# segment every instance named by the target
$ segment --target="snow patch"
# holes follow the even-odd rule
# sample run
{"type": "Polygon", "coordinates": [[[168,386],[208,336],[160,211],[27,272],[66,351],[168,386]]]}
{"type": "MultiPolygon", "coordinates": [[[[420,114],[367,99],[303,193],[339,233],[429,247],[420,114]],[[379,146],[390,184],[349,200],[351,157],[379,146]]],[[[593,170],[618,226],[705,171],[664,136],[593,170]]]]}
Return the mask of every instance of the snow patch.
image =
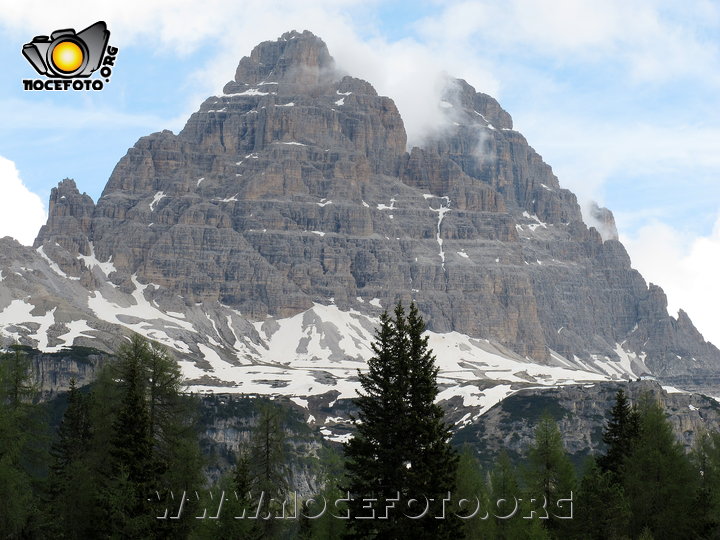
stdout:
{"type": "Polygon", "coordinates": [[[86,320],[78,320],[64,323],[68,330],[67,332],[59,336],[58,339],[64,343],[53,347],[46,348],[46,352],[56,352],[65,347],[69,347],[73,345],[76,338],[82,336],[91,338],[94,336],[85,333],[95,330],[88,325],[86,320]]]}
{"type": "Polygon", "coordinates": [[[101,291],[94,291],[88,299],[88,308],[99,318],[105,321],[121,325],[150,339],[162,342],[170,347],[185,353],[190,353],[190,348],[184,341],[171,337],[170,333],[177,335],[183,330],[195,332],[193,325],[186,321],[180,320],[163,312],[145,298],[145,292],[149,287],[158,287],[152,284],[141,285],[134,274],[130,279],[136,289],[131,294],[114,297],[115,302],[105,297],[101,291]],[[122,301],[124,305],[119,305],[116,301],[122,301]],[[158,320],[162,329],[158,328],[158,320]]]}
{"type": "Polygon", "coordinates": [[[297,397],[294,397],[290,398],[290,402],[291,401],[303,408],[307,409],[308,407],[308,401],[304,399],[297,397]]]}
{"type": "Polygon", "coordinates": [[[537,222],[537,225],[529,225],[529,226],[533,231],[539,226],[543,226],[541,227],[547,228],[547,223],[544,222],[539,219],[537,215],[533,214],[532,215],[530,214],[526,211],[524,211],[522,215],[527,218],[533,220],[537,222]]]}
{"type": "Polygon", "coordinates": [[[84,262],[85,266],[89,269],[98,268],[103,272],[107,279],[112,273],[118,271],[112,262],[112,256],[105,262],[100,262],[95,255],[94,246],[92,242],[89,242],[90,255],[86,256],[82,255],[78,255],[78,259],[84,262]]]}
{"type": "Polygon", "coordinates": [[[689,392],[677,388],[672,386],[663,385],[662,388],[666,393],[675,393],[688,394],[689,392]]]}
{"type": "Polygon", "coordinates": [[[505,384],[500,384],[480,391],[475,385],[464,385],[449,388],[439,393],[437,397],[437,402],[448,400],[454,397],[458,396],[462,398],[464,406],[469,407],[479,408],[477,416],[480,416],[486,412],[495,405],[516,391],[512,389],[511,385],[505,384]]]}
{"type": "MultiPolygon", "coordinates": [[[[72,280],[80,280],[80,277],[69,276],[64,272],[60,268],[44,251],[43,246],[39,246],[36,250],[41,257],[45,260],[53,271],[60,276],[72,280]]],[[[2,275],[0,271],[0,281],[2,281],[2,275]]]]}
{"type": "Polygon", "coordinates": [[[386,205],[381,203],[377,205],[377,209],[380,210],[393,210],[395,209],[395,205],[396,199],[391,197],[390,201],[390,205],[386,205]]]}
{"type": "Polygon", "coordinates": [[[438,197],[438,198],[445,201],[446,207],[441,204],[440,208],[436,209],[430,207],[430,210],[438,214],[438,218],[436,234],[436,239],[440,249],[439,255],[441,260],[441,265],[444,271],[445,269],[445,254],[443,248],[443,240],[441,236],[441,225],[443,220],[446,213],[450,211],[450,200],[448,196],[438,197]]]}
{"type": "Polygon", "coordinates": [[[266,96],[272,94],[276,94],[276,92],[263,92],[254,87],[249,89],[242,92],[226,94],[223,95],[229,96],[231,95],[240,96],[266,96]]]}
{"type": "Polygon", "coordinates": [[[26,330],[30,330],[27,324],[38,324],[38,329],[28,336],[38,342],[37,349],[44,351],[48,349],[48,332],[50,328],[55,322],[55,315],[56,307],[42,315],[32,315],[32,311],[37,308],[31,304],[23,300],[15,299],[0,313],[0,329],[3,329],[6,334],[19,340],[20,336],[19,332],[11,332],[5,327],[12,326],[24,326],[26,330]]]}
{"type": "Polygon", "coordinates": [[[159,202],[162,199],[166,196],[163,191],[158,191],[155,195],[153,199],[149,204],[151,211],[154,211],[155,207],[159,202]]]}

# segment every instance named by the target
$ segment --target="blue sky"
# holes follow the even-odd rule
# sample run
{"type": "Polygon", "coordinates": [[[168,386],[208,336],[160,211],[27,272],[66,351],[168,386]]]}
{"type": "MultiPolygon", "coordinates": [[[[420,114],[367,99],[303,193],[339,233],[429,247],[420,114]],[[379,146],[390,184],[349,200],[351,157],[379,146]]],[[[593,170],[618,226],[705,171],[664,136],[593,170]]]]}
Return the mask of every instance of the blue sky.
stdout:
{"type": "Polygon", "coordinates": [[[720,258],[720,12],[717,2],[699,0],[683,4],[660,0],[507,0],[392,2],[345,0],[320,0],[315,2],[150,0],[97,7],[97,2],[69,0],[55,5],[33,0],[2,9],[0,27],[4,61],[0,85],[0,235],[9,234],[29,243],[42,220],[50,189],[66,176],[74,178],[80,188],[97,200],[116,162],[140,136],[164,129],[180,130],[189,114],[233,76],[238,60],[261,40],[274,39],[288,29],[311,29],[325,40],[341,68],[370,81],[380,92],[395,99],[414,143],[438,126],[436,81],[441,72],[464,78],[478,90],[494,95],[514,119],[516,127],[555,170],[562,185],[575,191],[582,201],[596,200],[613,210],[633,263],[649,280],[661,284],[669,295],[671,313],[683,306],[707,336],[720,343],[720,333],[713,310],[720,300],[720,285],[715,277],[720,258]],[[20,80],[36,76],[19,51],[33,36],[69,26],[79,30],[98,20],[105,20],[111,32],[110,43],[121,48],[111,81],[102,92],[23,92],[20,80]]]}

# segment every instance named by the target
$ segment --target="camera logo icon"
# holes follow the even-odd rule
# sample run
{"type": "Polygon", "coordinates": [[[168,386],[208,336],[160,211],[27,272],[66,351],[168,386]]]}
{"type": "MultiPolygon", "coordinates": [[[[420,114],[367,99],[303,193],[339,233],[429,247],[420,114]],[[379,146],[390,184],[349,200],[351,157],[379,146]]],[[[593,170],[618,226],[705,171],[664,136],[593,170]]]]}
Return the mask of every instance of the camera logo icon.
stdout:
{"type": "Polygon", "coordinates": [[[36,36],[31,42],[24,45],[22,51],[25,57],[40,75],[67,79],[81,77],[87,77],[100,68],[108,42],[110,34],[104,21],[100,21],[77,33],[72,29],[63,29],[52,32],[50,36],[36,36]]]}

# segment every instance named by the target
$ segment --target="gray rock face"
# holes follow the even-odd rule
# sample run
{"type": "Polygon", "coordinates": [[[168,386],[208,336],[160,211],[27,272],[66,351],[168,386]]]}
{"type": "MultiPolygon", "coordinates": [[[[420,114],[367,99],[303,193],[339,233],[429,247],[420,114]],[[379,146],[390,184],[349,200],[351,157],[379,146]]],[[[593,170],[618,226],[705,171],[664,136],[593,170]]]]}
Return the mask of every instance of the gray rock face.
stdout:
{"type": "MultiPolygon", "coordinates": [[[[311,33],[287,32],[278,41],[261,43],[241,63],[222,95],[208,98],[177,135],[167,131],[141,138],[118,163],[96,205],[68,179],[51,192],[50,216],[35,243],[61,270],[93,291],[104,278],[81,260],[112,261],[113,271],[104,277],[118,292],[131,293],[137,283],[158,285],[145,291],[146,297],[175,312],[188,313],[197,303],[226,305],[250,320],[291,316],[330,299],[340,308],[375,314],[393,302],[416,300],[431,331],[454,331],[499,343],[521,356],[548,363],[554,355],[591,362],[619,361],[628,353],[640,358],[637,371],[649,370],[661,377],[683,377],[697,383],[720,371],[720,351],[702,338],[685,314],[670,318],[664,294],[632,269],[625,248],[612,236],[604,241],[596,229],[585,226],[575,195],[561,187],[552,170],[512,126],[512,119],[492,97],[479,93],[465,81],[451,81],[440,105],[448,116],[448,129],[421,147],[408,150],[402,118],[390,98],[379,96],[368,82],[339,74],[324,43],[311,33]]],[[[598,219],[609,225],[612,215],[599,211],[598,219]]]]}
{"type": "Polygon", "coordinates": [[[503,449],[514,454],[523,455],[534,441],[534,430],[541,415],[546,411],[557,420],[566,450],[577,458],[578,464],[586,454],[603,452],[605,448],[602,437],[610,409],[614,403],[617,390],[622,388],[632,403],[637,403],[645,393],[660,403],[666,411],[676,437],[688,453],[693,447],[698,435],[709,430],[720,429],[720,407],[717,401],[704,395],[666,392],[656,382],[640,381],[629,383],[609,383],[597,385],[569,386],[546,390],[524,390],[508,398],[486,413],[475,423],[457,431],[456,441],[474,444],[488,457],[495,456],[503,449]]]}

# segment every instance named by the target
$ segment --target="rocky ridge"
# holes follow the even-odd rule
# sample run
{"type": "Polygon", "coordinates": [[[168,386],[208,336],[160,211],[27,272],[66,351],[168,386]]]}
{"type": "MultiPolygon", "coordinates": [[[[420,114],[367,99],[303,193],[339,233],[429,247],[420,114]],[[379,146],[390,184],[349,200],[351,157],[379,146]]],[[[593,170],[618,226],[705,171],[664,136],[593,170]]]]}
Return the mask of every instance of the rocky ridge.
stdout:
{"type": "Polygon", "coordinates": [[[322,40],[309,33],[288,32],[278,40],[257,45],[219,95],[208,98],[177,135],[166,131],[141,138],[117,164],[97,204],[66,178],[51,193],[49,218],[31,250],[4,239],[0,256],[0,331],[4,337],[49,351],[76,343],[110,350],[131,330],[174,348],[196,388],[255,393],[280,393],[302,399],[317,395],[352,396],[357,383],[353,376],[370,355],[369,344],[378,314],[398,301],[416,301],[426,320],[441,369],[444,400],[463,395],[467,407],[482,411],[523,386],[624,379],[650,373],[665,381],[680,380],[700,387],[720,372],[720,351],[699,334],[685,313],[669,317],[664,293],[637,273],[616,236],[611,211],[597,208],[593,217],[603,224],[603,234],[585,224],[574,194],[562,188],[552,170],[513,127],[511,116],[493,99],[460,80],[450,80],[439,104],[448,124],[420,148],[409,149],[401,117],[391,98],[379,96],[368,82],[340,73],[322,40]]]}

